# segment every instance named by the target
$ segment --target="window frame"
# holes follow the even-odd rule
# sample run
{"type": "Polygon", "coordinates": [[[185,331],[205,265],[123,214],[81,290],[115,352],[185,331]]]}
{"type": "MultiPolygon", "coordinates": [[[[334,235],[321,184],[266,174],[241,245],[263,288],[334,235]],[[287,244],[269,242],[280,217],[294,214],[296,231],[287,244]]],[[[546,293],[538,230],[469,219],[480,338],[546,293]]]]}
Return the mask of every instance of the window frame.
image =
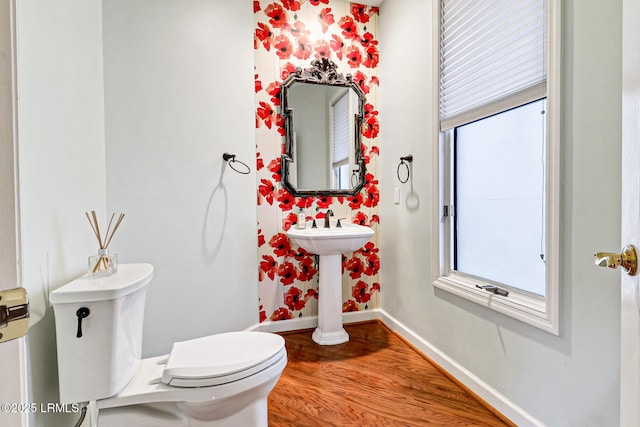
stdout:
{"type": "Polygon", "coordinates": [[[439,103],[440,1],[434,2],[434,15],[436,19],[434,27],[433,48],[435,67],[433,71],[433,142],[431,149],[433,154],[432,173],[433,188],[432,235],[437,237],[432,240],[432,283],[434,287],[453,294],[553,334],[559,336],[560,250],[560,135],[561,31],[560,0],[548,0],[547,105],[547,139],[545,181],[546,210],[545,215],[545,297],[540,296],[509,287],[509,295],[505,297],[477,288],[476,285],[496,285],[490,281],[463,274],[452,269],[451,216],[444,216],[444,206],[455,215],[455,209],[453,205],[451,148],[453,131],[440,132],[439,103]]]}

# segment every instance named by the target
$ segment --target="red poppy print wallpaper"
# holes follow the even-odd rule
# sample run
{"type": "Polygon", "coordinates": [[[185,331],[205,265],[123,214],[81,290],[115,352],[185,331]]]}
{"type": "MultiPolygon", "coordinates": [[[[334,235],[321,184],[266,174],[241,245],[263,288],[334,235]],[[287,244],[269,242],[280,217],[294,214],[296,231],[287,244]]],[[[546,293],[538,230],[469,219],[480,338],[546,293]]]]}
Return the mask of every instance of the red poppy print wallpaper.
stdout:
{"type": "Polygon", "coordinates": [[[323,217],[327,209],[332,209],[336,218],[345,217],[353,222],[371,226],[377,233],[361,250],[343,256],[343,312],[379,308],[379,276],[380,262],[377,236],[379,191],[378,184],[378,113],[377,109],[378,67],[378,8],[339,0],[255,0],[254,5],[254,46],[256,113],[258,237],[260,320],[283,320],[317,315],[318,287],[318,266],[314,255],[299,248],[286,237],[286,230],[295,224],[300,207],[304,210],[307,219],[323,217]],[[364,189],[354,197],[295,197],[282,186],[280,180],[280,158],[284,148],[284,121],[279,112],[280,83],[297,67],[309,69],[311,61],[318,58],[328,58],[337,64],[339,73],[350,74],[366,95],[364,122],[362,130],[362,148],[367,170],[364,189]]]}

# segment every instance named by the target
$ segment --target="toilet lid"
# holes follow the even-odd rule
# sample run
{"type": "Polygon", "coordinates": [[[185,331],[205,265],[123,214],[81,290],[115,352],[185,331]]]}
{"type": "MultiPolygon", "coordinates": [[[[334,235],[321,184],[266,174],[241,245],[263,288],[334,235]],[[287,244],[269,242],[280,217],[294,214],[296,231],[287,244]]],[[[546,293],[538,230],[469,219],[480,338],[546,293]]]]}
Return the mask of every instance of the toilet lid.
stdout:
{"type": "Polygon", "coordinates": [[[286,352],[283,338],[277,334],[250,331],[225,333],[174,343],[165,367],[163,371],[162,382],[171,386],[184,387],[200,387],[218,385],[239,380],[265,369],[279,360],[286,352]]]}

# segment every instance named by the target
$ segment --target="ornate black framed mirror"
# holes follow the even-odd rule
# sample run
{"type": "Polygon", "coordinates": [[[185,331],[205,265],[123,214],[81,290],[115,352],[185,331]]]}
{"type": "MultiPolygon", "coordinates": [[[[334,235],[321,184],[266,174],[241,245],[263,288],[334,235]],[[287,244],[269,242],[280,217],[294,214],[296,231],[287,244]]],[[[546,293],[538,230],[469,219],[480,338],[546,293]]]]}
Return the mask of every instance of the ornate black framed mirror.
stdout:
{"type": "Polygon", "coordinates": [[[361,190],[364,184],[366,170],[361,147],[361,131],[364,115],[365,95],[349,74],[344,76],[338,72],[335,63],[325,58],[311,61],[311,68],[303,70],[299,68],[288,76],[281,85],[281,112],[284,118],[285,140],[285,153],[281,156],[282,185],[295,196],[322,196],[327,195],[344,196],[355,195],[361,190]]]}

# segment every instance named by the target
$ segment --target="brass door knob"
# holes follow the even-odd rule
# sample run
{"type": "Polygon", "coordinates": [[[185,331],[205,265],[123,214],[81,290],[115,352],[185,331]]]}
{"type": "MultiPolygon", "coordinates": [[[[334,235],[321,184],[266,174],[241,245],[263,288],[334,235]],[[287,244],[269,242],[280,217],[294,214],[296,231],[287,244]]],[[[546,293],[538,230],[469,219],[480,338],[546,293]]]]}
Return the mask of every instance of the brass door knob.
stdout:
{"type": "Polygon", "coordinates": [[[27,334],[29,323],[29,304],[27,292],[24,288],[17,288],[0,291],[0,343],[22,337],[27,334]]]}
{"type": "Polygon", "coordinates": [[[608,267],[614,269],[620,266],[627,272],[627,274],[632,276],[636,274],[637,268],[637,255],[635,247],[631,245],[627,245],[623,249],[622,253],[618,253],[598,252],[594,254],[594,262],[597,266],[608,267]]]}

